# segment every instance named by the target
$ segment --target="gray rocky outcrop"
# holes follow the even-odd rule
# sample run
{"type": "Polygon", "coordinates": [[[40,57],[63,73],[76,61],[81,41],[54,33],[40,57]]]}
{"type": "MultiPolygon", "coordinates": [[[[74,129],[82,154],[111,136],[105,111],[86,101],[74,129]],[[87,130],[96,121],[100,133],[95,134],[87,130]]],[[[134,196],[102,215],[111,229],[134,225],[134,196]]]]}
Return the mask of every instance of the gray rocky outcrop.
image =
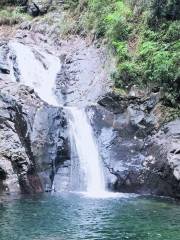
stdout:
{"type": "Polygon", "coordinates": [[[34,17],[41,15],[46,14],[51,6],[52,6],[53,0],[11,0],[7,1],[5,0],[1,0],[2,2],[2,4],[15,4],[21,7],[21,11],[27,12],[34,17]]]}
{"type": "Polygon", "coordinates": [[[34,156],[34,160],[38,166],[38,172],[43,182],[43,186],[45,187],[45,191],[50,191],[52,187],[53,180],[60,168],[64,166],[64,163],[70,159],[69,154],[69,143],[67,129],[67,123],[63,109],[50,106],[46,105],[38,109],[36,115],[34,119],[33,130],[31,136],[32,149],[34,156]]]}
{"type": "Polygon", "coordinates": [[[62,40],[60,51],[61,55],[60,56],[62,64],[61,70],[58,74],[56,81],[56,93],[59,98],[66,105],[86,106],[91,103],[95,103],[101,95],[105,94],[109,89],[109,74],[105,61],[105,51],[101,50],[101,51],[94,46],[89,44],[83,39],[79,37],[71,38],[68,42],[62,40]]]}
{"type": "Polygon", "coordinates": [[[33,1],[28,1],[27,6],[27,10],[29,14],[35,17],[39,15],[43,15],[43,14],[47,13],[47,12],[50,7],[52,3],[52,0],[31,0],[33,1]]]}
{"type": "Polygon", "coordinates": [[[106,95],[99,100],[99,105],[92,106],[86,110],[88,113],[97,136],[99,145],[106,170],[107,181],[109,188],[115,191],[128,192],[144,193],[179,197],[180,189],[180,141],[180,120],[178,120],[162,125],[161,118],[158,111],[160,97],[159,93],[152,93],[148,96],[141,97],[129,95],[127,96],[121,96],[111,93],[106,95]]]}
{"type": "MultiPolygon", "coordinates": [[[[36,171],[35,165],[33,161],[33,155],[30,148],[30,120],[35,113],[35,109],[32,104],[29,119],[27,117],[27,105],[24,109],[21,104],[26,97],[27,97],[29,101],[34,97],[30,94],[29,89],[24,88],[18,89],[17,85],[13,83],[12,84],[5,82],[1,79],[1,85],[0,96],[1,106],[0,117],[1,121],[0,134],[1,137],[0,146],[1,169],[6,173],[6,178],[2,181],[1,185],[3,185],[5,190],[9,192],[19,190],[24,193],[33,192],[37,192],[42,191],[42,186],[39,178],[36,171]]],[[[35,99],[34,103],[39,104],[35,99]]]]}
{"type": "Polygon", "coordinates": [[[34,91],[33,89],[0,79],[0,192],[13,192],[34,193],[51,190],[53,180],[55,174],[59,167],[68,156],[68,152],[66,130],[66,121],[63,114],[65,114],[61,108],[56,108],[48,105],[41,101],[34,91]]]}

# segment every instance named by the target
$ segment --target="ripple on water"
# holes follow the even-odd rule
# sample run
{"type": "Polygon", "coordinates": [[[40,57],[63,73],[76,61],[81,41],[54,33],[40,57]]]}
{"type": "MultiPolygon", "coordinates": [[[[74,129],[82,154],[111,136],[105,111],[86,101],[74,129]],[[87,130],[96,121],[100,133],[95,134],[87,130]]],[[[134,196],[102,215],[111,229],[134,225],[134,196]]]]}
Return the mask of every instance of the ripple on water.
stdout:
{"type": "Polygon", "coordinates": [[[104,191],[100,192],[74,192],[75,194],[79,194],[84,197],[88,198],[101,199],[106,199],[110,198],[108,199],[117,198],[127,198],[138,197],[139,195],[131,193],[123,193],[111,192],[107,191],[104,191]]]}
{"type": "Polygon", "coordinates": [[[134,197],[134,195],[122,194],[107,198],[93,198],[82,194],[62,193],[55,194],[47,194],[36,196],[17,198],[6,202],[0,209],[0,239],[3,240],[83,240],[98,240],[102,239],[109,240],[123,240],[127,239],[134,240],[179,240],[180,232],[180,209],[178,204],[170,200],[146,197],[134,197]]]}

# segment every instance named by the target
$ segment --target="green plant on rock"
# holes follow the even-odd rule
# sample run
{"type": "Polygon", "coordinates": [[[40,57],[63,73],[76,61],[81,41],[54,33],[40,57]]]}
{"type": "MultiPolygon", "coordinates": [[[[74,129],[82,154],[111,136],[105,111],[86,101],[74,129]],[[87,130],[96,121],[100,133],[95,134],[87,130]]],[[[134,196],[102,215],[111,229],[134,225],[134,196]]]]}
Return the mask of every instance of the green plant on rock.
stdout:
{"type": "Polygon", "coordinates": [[[32,18],[29,15],[22,13],[20,8],[18,7],[5,7],[7,8],[2,8],[2,10],[0,10],[0,25],[12,25],[17,24],[26,20],[28,20],[32,18]]]}
{"type": "Polygon", "coordinates": [[[112,41],[112,46],[113,46],[115,50],[117,55],[118,55],[118,60],[119,62],[127,60],[130,58],[127,45],[127,42],[122,42],[114,41],[113,43],[112,41]]]}
{"type": "Polygon", "coordinates": [[[145,60],[150,57],[155,53],[158,51],[159,47],[157,43],[158,42],[148,41],[143,42],[145,41],[143,41],[140,46],[139,49],[139,55],[141,60],[145,60]]]}
{"type": "Polygon", "coordinates": [[[168,42],[172,42],[176,41],[180,39],[180,21],[173,21],[169,26],[167,30],[163,39],[164,41],[168,42]]]}
{"type": "MultiPolygon", "coordinates": [[[[142,67],[137,64],[134,62],[130,61],[126,61],[118,65],[118,66],[117,70],[116,75],[113,76],[115,82],[115,86],[118,87],[128,87],[132,85],[137,83],[142,77],[142,67]]],[[[140,82],[139,85],[141,84],[140,82]]]]}
{"type": "Polygon", "coordinates": [[[130,23],[128,21],[130,18],[132,14],[132,13],[130,9],[127,5],[125,5],[123,1],[118,1],[117,3],[116,1],[115,7],[112,11],[112,12],[107,15],[105,19],[106,27],[106,36],[110,38],[109,39],[113,41],[115,40],[124,41],[128,39],[129,35],[132,31],[132,27],[130,23]]]}

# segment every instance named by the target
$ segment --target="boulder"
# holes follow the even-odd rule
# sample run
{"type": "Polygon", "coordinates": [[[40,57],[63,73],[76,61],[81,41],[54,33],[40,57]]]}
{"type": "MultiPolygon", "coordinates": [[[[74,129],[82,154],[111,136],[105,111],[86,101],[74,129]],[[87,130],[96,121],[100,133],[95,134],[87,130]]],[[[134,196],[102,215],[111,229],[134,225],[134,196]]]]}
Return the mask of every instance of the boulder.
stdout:
{"type": "Polygon", "coordinates": [[[39,8],[33,3],[29,4],[28,3],[27,11],[31,16],[36,17],[38,16],[40,12],[39,13],[39,8]]]}
{"type": "Polygon", "coordinates": [[[28,6],[28,10],[29,14],[35,17],[39,15],[43,15],[43,14],[47,13],[47,12],[50,7],[52,3],[52,0],[31,0],[33,1],[29,1],[28,6]]]}

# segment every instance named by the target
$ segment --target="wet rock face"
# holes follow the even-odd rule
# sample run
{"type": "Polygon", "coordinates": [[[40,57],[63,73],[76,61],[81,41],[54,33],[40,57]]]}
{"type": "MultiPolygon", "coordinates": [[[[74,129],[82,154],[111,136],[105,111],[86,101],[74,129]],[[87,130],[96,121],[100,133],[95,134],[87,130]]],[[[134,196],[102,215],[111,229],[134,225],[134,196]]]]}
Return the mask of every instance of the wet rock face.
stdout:
{"type": "Polygon", "coordinates": [[[64,117],[64,113],[62,109],[51,107],[42,102],[31,88],[14,83],[6,82],[1,79],[0,82],[0,158],[0,192],[12,192],[35,193],[45,191],[51,189],[55,173],[57,172],[59,167],[68,156],[68,144],[66,132],[66,121],[64,117]]]}
{"type": "Polygon", "coordinates": [[[158,104],[159,98],[158,94],[152,94],[145,98],[139,98],[130,96],[126,97],[120,97],[113,94],[108,94],[98,102],[100,105],[90,107],[87,111],[98,140],[99,146],[104,163],[107,181],[109,188],[116,191],[126,192],[147,193],[177,197],[179,197],[180,185],[180,168],[179,164],[180,160],[179,156],[180,136],[179,130],[180,124],[179,120],[170,123],[159,129],[160,124],[158,116],[155,114],[155,110],[158,104]]]}
{"type": "Polygon", "coordinates": [[[127,112],[122,113],[117,116],[113,113],[100,106],[92,106],[88,111],[93,126],[96,133],[99,145],[100,152],[104,162],[107,182],[108,187],[112,190],[116,191],[127,192],[135,192],[139,191],[141,187],[140,180],[140,175],[143,168],[142,164],[145,158],[143,154],[143,149],[144,143],[143,139],[136,137],[137,127],[132,125],[131,125],[129,117],[127,112]]]}

